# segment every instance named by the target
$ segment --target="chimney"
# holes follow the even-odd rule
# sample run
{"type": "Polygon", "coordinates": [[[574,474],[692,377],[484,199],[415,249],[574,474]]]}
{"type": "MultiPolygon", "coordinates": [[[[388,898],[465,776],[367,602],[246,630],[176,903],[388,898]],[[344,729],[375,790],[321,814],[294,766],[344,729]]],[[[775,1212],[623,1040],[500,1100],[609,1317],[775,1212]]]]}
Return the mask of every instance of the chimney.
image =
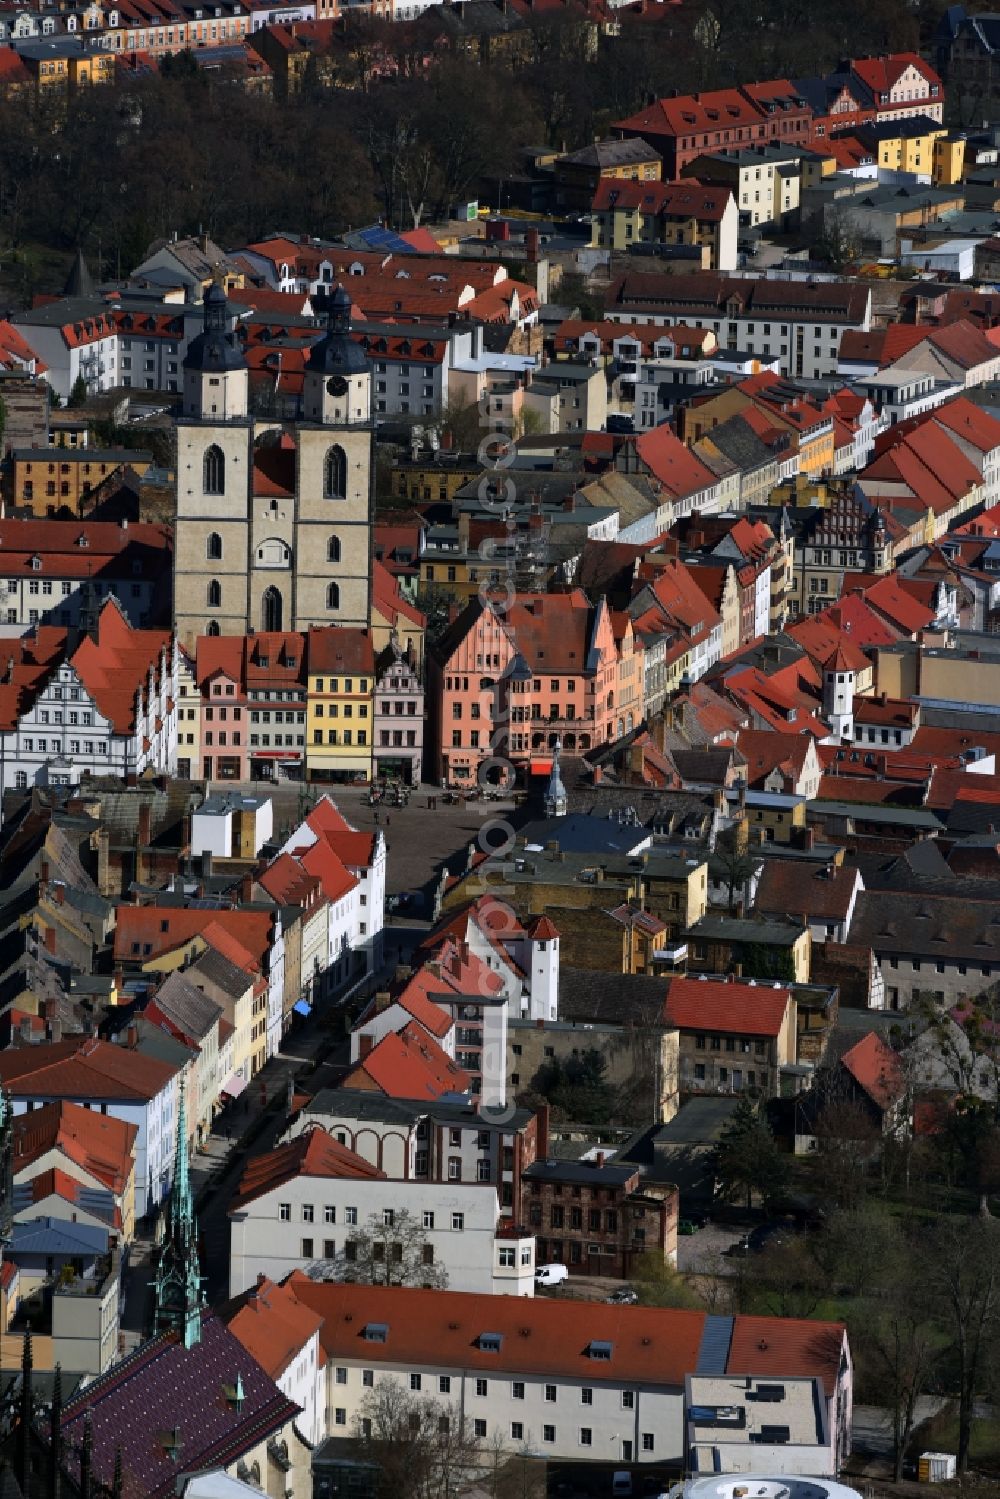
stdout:
{"type": "Polygon", "coordinates": [[[54,927],[46,927],[44,935],[44,944],[47,951],[52,954],[55,954],[56,948],[56,932],[54,927]]]}
{"type": "Polygon", "coordinates": [[[250,874],[246,874],[241,878],[239,890],[239,900],[241,904],[249,904],[252,898],[253,876],[250,874]]]}
{"type": "Polygon", "coordinates": [[[65,884],[61,882],[57,882],[53,888],[56,902],[60,905],[65,905],[65,884]]]}
{"type": "Polygon", "coordinates": [[[203,880],[210,878],[212,874],[213,856],[211,850],[205,848],[200,855],[200,871],[203,880]]]}
{"type": "Polygon", "coordinates": [[[391,994],[387,991],[380,991],[375,994],[375,1004],[376,1012],[380,1013],[386,1010],[389,1006],[391,1002],[391,994]]]}
{"type": "Polygon", "coordinates": [[[731,965],[730,981],[735,982],[743,978],[743,964],[738,962],[731,965]]]}
{"type": "Polygon", "coordinates": [[[23,1043],[30,1043],[32,1039],[31,1016],[22,1016],[20,1024],[20,1037],[23,1043]]]}
{"type": "Polygon", "coordinates": [[[47,884],[50,877],[50,867],[47,860],[42,860],[40,868],[40,883],[47,884]]]}
{"type": "Polygon", "coordinates": [[[62,1039],[62,1025],[61,1020],[57,1018],[53,1018],[48,1022],[47,1029],[47,1036],[50,1041],[57,1042],[62,1039]]]}
{"type": "Polygon", "coordinates": [[[138,1032],[136,1024],[130,1024],[127,1029],[126,1034],[126,1045],[129,1050],[133,1050],[137,1049],[138,1043],[138,1032]]]}
{"type": "Polygon", "coordinates": [[[597,1168],[600,1169],[604,1167],[606,1160],[606,1154],[603,1150],[596,1152],[595,1163],[597,1168]]]}

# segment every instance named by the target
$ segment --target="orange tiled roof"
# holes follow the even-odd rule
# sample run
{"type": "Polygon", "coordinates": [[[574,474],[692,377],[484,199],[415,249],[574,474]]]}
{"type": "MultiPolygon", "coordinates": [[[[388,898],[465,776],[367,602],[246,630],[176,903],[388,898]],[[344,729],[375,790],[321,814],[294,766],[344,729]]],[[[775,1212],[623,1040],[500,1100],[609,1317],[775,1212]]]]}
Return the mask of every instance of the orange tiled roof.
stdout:
{"type": "Polygon", "coordinates": [[[791,996],[787,989],[746,983],[716,981],[708,979],[675,978],[670,981],[664,1008],[664,1021],[682,1029],[745,1035],[778,1037],[783,1025],[791,996]]]}
{"type": "Polygon", "coordinates": [[[323,1317],[297,1298],[293,1284],[277,1285],[265,1276],[259,1275],[255,1286],[241,1301],[239,1309],[229,1321],[229,1329],[273,1380],[277,1380],[323,1327],[323,1317]]]}
{"type": "Polygon", "coordinates": [[[453,1061],[430,1036],[414,1023],[409,1023],[400,1032],[387,1034],[344,1079],[342,1087],[381,1092],[389,1097],[412,1099],[434,1099],[446,1094],[465,1094],[471,1085],[470,1075],[453,1061]]]}
{"type": "Polygon", "coordinates": [[[385,1173],[335,1140],[322,1128],[315,1126],[291,1140],[248,1161],[230,1205],[230,1213],[237,1212],[248,1203],[300,1177],[373,1180],[385,1178],[385,1173]]]}

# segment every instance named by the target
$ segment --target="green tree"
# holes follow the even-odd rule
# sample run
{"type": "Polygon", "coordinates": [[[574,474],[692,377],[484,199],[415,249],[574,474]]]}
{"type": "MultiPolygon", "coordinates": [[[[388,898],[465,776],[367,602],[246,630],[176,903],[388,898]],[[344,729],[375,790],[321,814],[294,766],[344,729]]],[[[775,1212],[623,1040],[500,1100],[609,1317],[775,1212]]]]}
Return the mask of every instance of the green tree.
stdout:
{"type": "Polygon", "coordinates": [[[88,389],[86,381],[82,375],[78,375],[72,387],[67,400],[67,406],[71,408],[82,406],[86,403],[88,396],[88,389]]]}
{"type": "Polygon", "coordinates": [[[379,1213],[372,1213],[365,1225],[361,1226],[345,1241],[342,1267],[344,1280],[374,1285],[411,1286],[438,1289],[446,1288],[448,1279],[445,1267],[434,1260],[433,1248],[421,1223],[407,1209],[386,1209],[379,1213]]]}
{"type": "Polygon", "coordinates": [[[473,1479],[482,1455],[470,1421],[463,1417],[459,1408],[417,1396],[393,1378],[382,1378],[367,1392],[356,1417],[357,1456],[376,1465],[378,1470],[377,1499],[396,1499],[403,1493],[419,1499],[450,1499],[473,1479]]]}
{"type": "Polygon", "coordinates": [[[608,1123],[612,1118],[615,1106],[615,1090],[605,1081],[606,1063],[604,1056],[595,1048],[590,1048],[578,1055],[564,1060],[555,1058],[538,1070],[533,1081],[534,1088],[548,1100],[557,1116],[567,1120],[601,1126],[608,1123]]]}
{"type": "Polygon", "coordinates": [[[722,1133],[716,1150],[714,1163],[718,1195],[723,1201],[743,1201],[748,1209],[752,1208],[755,1192],[760,1199],[766,1212],[785,1189],[788,1177],[787,1161],[779,1150],[762,1101],[743,1094],[722,1133]]]}
{"type": "Polygon", "coordinates": [[[641,1304],[650,1306],[689,1309],[698,1309],[703,1305],[678,1270],[660,1254],[648,1252],[637,1258],[632,1268],[631,1279],[641,1304]]]}
{"type": "Polygon", "coordinates": [[[955,1218],[940,1219],[929,1235],[923,1268],[937,1321],[948,1338],[957,1373],[959,1402],[959,1428],[956,1464],[960,1473],[968,1471],[975,1403],[987,1374],[1000,1326],[1000,1224],[991,1218],[955,1218]]]}

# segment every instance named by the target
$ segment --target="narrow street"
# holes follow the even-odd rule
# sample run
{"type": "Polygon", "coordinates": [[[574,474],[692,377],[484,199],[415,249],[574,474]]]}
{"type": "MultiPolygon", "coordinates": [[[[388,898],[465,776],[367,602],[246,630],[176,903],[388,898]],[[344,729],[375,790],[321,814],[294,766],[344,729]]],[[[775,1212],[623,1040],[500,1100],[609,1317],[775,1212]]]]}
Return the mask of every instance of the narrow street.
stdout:
{"type": "MultiPolygon", "coordinates": [[[[426,929],[423,924],[386,927],[385,951],[390,959],[380,972],[366,979],[338,1003],[326,1007],[293,1027],[276,1057],[271,1058],[238,1100],[229,1104],[216,1118],[209,1140],[193,1153],[190,1170],[199,1223],[206,1302],[220,1305],[228,1296],[229,1203],[248,1157],[270,1150],[288,1124],[290,1087],[305,1078],[305,1091],[312,1093],[332,1082],[349,1061],[349,1043],[342,1029],[343,1006],[350,1000],[373,992],[393,975],[399,957],[404,958],[426,929]]],[[[156,1224],[140,1225],[124,1276],[125,1301],[121,1321],[123,1352],[129,1352],[148,1332],[152,1306],[152,1256],[156,1224]]]]}

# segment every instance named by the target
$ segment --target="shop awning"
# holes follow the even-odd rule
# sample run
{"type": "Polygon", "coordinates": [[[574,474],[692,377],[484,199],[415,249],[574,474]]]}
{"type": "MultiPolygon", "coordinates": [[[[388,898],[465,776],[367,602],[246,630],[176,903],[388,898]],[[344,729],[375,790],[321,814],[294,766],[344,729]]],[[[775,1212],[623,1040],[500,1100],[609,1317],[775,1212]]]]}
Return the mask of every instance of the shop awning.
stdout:
{"type": "Polygon", "coordinates": [[[239,1097],[245,1089],[247,1085],[245,1080],[237,1073],[232,1075],[224,1085],[221,1091],[223,1096],[232,1099],[239,1097]]]}
{"type": "Polygon", "coordinates": [[[300,998],[293,1006],[294,1013],[305,1016],[308,1016],[311,1012],[311,1005],[306,1001],[300,998]]]}

